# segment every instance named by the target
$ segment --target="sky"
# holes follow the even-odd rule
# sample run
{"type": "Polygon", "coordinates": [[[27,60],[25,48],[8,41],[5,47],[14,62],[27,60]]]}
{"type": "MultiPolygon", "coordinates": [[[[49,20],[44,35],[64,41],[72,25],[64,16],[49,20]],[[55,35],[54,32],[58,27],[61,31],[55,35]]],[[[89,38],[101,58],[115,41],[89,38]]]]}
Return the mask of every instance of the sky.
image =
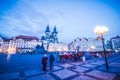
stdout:
{"type": "Polygon", "coordinates": [[[104,35],[105,39],[108,40],[110,40],[108,39],[117,35],[120,35],[120,28],[119,30],[120,24],[120,1],[118,0],[0,0],[0,33],[8,36],[11,37],[19,35],[26,35],[35,36],[39,38],[41,38],[41,36],[45,35],[45,30],[47,25],[49,24],[51,33],[53,30],[54,26],[56,26],[58,33],[58,37],[60,42],[70,43],[72,41],[76,38],[79,37],[84,37],[88,38],[91,37],[96,38],[98,35],[94,33],[94,29],[96,25],[107,26],[109,30],[107,34],[104,35]]]}

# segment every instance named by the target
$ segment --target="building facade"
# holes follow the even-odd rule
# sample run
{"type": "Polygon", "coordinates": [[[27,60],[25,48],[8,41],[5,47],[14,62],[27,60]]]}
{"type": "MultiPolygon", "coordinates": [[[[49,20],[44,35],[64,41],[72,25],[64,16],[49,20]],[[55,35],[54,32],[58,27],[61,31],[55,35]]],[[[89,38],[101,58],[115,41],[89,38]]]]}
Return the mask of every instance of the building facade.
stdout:
{"type": "Polygon", "coordinates": [[[99,37],[95,38],[97,39],[92,38],[88,38],[82,37],[84,38],[77,38],[75,39],[69,44],[68,45],[69,50],[73,51],[77,51],[75,50],[80,51],[102,51],[103,49],[102,43],[102,39],[99,37]]]}
{"type": "Polygon", "coordinates": [[[114,50],[120,50],[120,36],[119,35],[114,37],[113,37],[110,39],[113,51],[114,50]]]}
{"type": "Polygon", "coordinates": [[[67,51],[68,49],[68,45],[62,42],[58,42],[58,32],[56,28],[56,25],[54,28],[52,32],[50,32],[50,30],[49,25],[48,25],[45,31],[45,36],[42,36],[41,39],[38,38],[34,36],[28,36],[22,35],[16,36],[8,39],[2,40],[4,39],[0,38],[0,52],[3,53],[10,53],[8,54],[17,53],[22,53],[37,52],[37,53],[41,52],[41,49],[40,48],[44,48],[44,51],[48,51],[52,52],[57,51],[67,51]],[[41,46],[42,44],[42,47],[41,46]]]}
{"type": "Polygon", "coordinates": [[[9,54],[16,53],[21,53],[32,52],[35,48],[37,45],[41,45],[42,43],[38,38],[33,36],[28,36],[21,35],[8,39],[5,40],[2,46],[2,52],[5,53],[11,53],[9,54]]]}
{"type": "Polygon", "coordinates": [[[0,37],[0,53],[2,53],[2,46],[4,42],[4,41],[2,37],[0,37]]]}
{"type": "Polygon", "coordinates": [[[106,50],[108,51],[112,51],[112,45],[110,40],[108,40],[107,39],[106,43],[105,47],[106,45],[106,50]]]}
{"type": "Polygon", "coordinates": [[[58,32],[56,28],[56,27],[55,25],[53,31],[50,31],[50,28],[48,24],[47,27],[45,31],[45,36],[42,36],[41,39],[45,48],[45,50],[50,51],[48,52],[62,51],[68,51],[68,45],[62,42],[59,42],[58,39],[58,32]]]}
{"type": "Polygon", "coordinates": [[[68,51],[68,45],[62,42],[58,42],[60,43],[54,43],[56,44],[51,43],[49,44],[48,51],[50,52],[54,52],[58,51],[56,52],[68,51]]]}

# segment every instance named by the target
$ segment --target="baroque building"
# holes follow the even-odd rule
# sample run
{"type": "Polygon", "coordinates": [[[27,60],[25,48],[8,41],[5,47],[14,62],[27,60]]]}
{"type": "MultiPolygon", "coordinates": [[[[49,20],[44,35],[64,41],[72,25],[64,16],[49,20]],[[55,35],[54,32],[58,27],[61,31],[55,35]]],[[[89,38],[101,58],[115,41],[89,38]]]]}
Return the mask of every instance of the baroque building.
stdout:
{"type": "Polygon", "coordinates": [[[7,53],[11,54],[16,53],[20,53],[33,52],[35,49],[37,45],[41,45],[42,44],[42,40],[41,42],[37,37],[31,36],[20,35],[15,37],[14,37],[4,40],[4,41],[1,47],[1,52],[3,53],[7,53]]]}
{"type": "Polygon", "coordinates": [[[17,36],[7,39],[2,39],[0,36],[0,53],[7,53],[11,54],[16,53],[32,53],[30,52],[35,53],[42,53],[47,51],[51,52],[58,51],[67,51],[68,49],[68,45],[62,42],[58,42],[58,32],[56,28],[56,26],[54,26],[53,31],[50,31],[49,25],[47,25],[47,27],[45,31],[45,36],[42,36],[41,39],[38,38],[34,36],[30,36],[22,35],[17,36]]]}
{"type": "Polygon", "coordinates": [[[95,38],[97,39],[93,38],[87,38],[83,37],[81,38],[77,38],[75,39],[69,44],[68,45],[69,50],[73,51],[77,51],[75,50],[80,51],[102,51],[103,49],[102,43],[102,39],[99,37],[95,38]]]}
{"type": "Polygon", "coordinates": [[[110,40],[112,47],[113,50],[120,50],[120,36],[118,35],[116,36],[111,38],[110,40]]]}

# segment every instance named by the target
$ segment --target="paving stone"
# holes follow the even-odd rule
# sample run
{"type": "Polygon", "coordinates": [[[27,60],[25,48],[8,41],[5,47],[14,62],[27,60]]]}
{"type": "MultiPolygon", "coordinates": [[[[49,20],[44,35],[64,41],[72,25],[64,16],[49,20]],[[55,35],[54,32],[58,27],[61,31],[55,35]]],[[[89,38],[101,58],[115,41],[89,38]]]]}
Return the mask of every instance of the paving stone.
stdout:
{"type": "Polygon", "coordinates": [[[106,66],[105,65],[100,67],[99,66],[98,70],[104,70],[102,71],[112,72],[118,74],[120,74],[120,68],[111,66],[109,64],[109,68],[110,69],[106,70],[106,66]]]}
{"type": "Polygon", "coordinates": [[[82,62],[74,62],[70,64],[74,65],[78,65],[76,66],[83,64],[82,62]]]}
{"type": "Polygon", "coordinates": [[[55,80],[53,77],[48,74],[45,74],[41,75],[33,77],[28,78],[25,80],[55,80]]]}
{"type": "Polygon", "coordinates": [[[25,77],[20,77],[19,80],[25,80],[27,78],[25,77]]]}
{"type": "Polygon", "coordinates": [[[95,71],[88,72],[87,74],[94,77],[100,78],[104,80],[112,80],[116,75],[112,73],[105,72],[97,70],[93,70],[95,71]]]}
{"type": "Polygon", "coordinates": [[[78,74],[74,72],[69,70],[61,70],[59,71],[54,72],[52,73],[62,79],[64,79],[72,76],[78,74]]]}
{"type": "Polygon", "coordinates": [[[18,79],[20,76],[19,72],[15,72],[17,73],[11,73],[1,74],[0,76],[0,80],[6,79],[4,80],[8,79],[6,80],[14,79],[18,79]]]}
{"type": "Polygon", "coordinates": [[[87,64],[81,65],[84,67],[94,68],[98,66],[95,65],[87,64]]]}
{"type": "Polygon", "coordinates": [[[83,75],[80,76],[73,79],[71,80],[98,80],[93,78],[83,75]]]}
{"type": "Polygon", "coordinates": [[[102,65],[106,62],[102,62],[98,61],[100,62],[93,62],[89,64],[96,65],[102,65]]]}
{"type": "Polygon", "coordinates": [[[85,64],[86,63],[90,63],[96,61],[94,60],[86,60],[85,64]]]}
{"type": "Polygon", "coordinates": [[[98,63],[105,63],[105,61],[95,61],[98,63]]]}
{"type": "Polygon", "coordinates": [[[63,68],[57,66],[56,66],[55,65],[53,70],[59,70],[63,68]]]}
{"type": "Polygon", "coordinates": [[[85,68],[78,66],[77,67],[72,69],[73,70],[79,72],[84,72],[88,70],[89,70],[89,68],[85,68]]]}
{"type": "Polygon", "coordinates": [[[113,62],[108,65],[116,67],[120,68],[120,63],[113,62]]]}
{"type": "Polygon", "coordinates": [[[42,70],[38,69],[34,70],[29,70],[25,71],[25,76],[30,76],[38,74],[43,73],[42,70]]]}
{"type": "Polygon", "coordinates": [[[65,64],[59,65],[65,68],[74,66],[70,64],[65,63],[67,64],[65,64]]]}
{"type": "Polygon", "coordinates": [[[29,66],[26,66],[27,69],[38,69],[40,67],[37,65],[33,65],[29,66]]]}
{"type": "Polygon", "coordinates": [[[118,60],[114,62],[119,63],[120,63],[120,60],[118,60]]]}

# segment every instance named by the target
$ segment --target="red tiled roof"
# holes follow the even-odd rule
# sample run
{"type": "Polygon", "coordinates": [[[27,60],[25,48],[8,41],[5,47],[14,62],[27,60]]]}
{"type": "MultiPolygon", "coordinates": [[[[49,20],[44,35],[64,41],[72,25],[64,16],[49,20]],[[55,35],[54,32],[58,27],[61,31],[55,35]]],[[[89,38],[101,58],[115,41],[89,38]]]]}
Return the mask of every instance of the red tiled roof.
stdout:
{"type": "MultiPolygon", "coordinates": [[[[31,36],[19,35],[20,36],[16,36],[15,39],[21,39],[29,41],[31,40],[35,40],[39,41],[39,38],[35,37],[36,36],[31,36]]],[[[13,40],[13,37],[9,39],[4,40],[7,41],[13,40]]]]}
{"type": "Polygon", "coordinates": [[[5,39],[4,41],[8,42],[13,39],[11,37],[10,39],[5,39]]]}
{"type": "Polygon", "coordinates": [[[30,36],[20,35],[18,36],[14,37],[17,39],[19,39],[20,38],[26,40],[37,40],[38,41],[40,39],[34,36],[30,36]]]}

